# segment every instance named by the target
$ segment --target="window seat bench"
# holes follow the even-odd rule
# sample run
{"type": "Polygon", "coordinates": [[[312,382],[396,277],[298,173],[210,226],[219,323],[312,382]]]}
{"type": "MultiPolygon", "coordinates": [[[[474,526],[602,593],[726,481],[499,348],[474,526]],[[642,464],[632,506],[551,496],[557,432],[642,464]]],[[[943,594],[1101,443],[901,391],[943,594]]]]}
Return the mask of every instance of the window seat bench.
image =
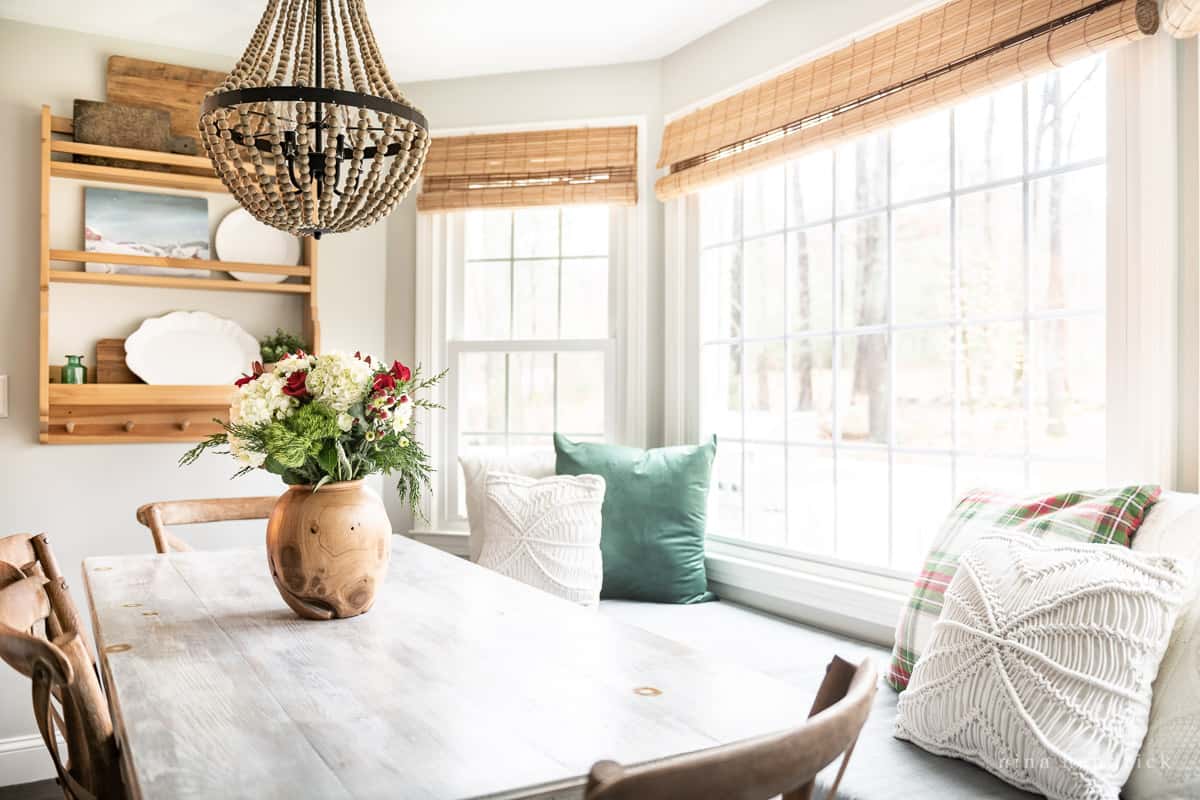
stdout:
{"type": "MultiPolygon", "coordinates": [[[[717,658],[731,660],[815,693],[830,658],[835,654],[854,662],[871,656],[882,675],[891,655],[887,649],[722,601],[692,605],[669,605],[605,599],[600,603],[600,611],[616,619],[682,643],[717,658]]],[[[976,798],[994,800],[1033,797],[964,761],[935,756],[892,736],[898,696],[890,687],[881,684],[873,708],[837,794],[846,800],[879,800],[895,798],[976,798]]],[[[818,778],[818,797],[836,774],[836,762],[818,778]]]]}

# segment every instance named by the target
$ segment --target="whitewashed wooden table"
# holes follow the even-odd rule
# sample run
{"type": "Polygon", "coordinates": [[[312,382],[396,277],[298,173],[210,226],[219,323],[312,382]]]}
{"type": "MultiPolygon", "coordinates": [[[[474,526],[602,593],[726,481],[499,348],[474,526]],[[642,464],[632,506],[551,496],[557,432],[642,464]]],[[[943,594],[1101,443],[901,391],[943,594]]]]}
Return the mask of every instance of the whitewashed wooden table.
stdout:
{"type": "Polygon", "coordinates": [[[83,568],[103,672],[132,793],[141,798],[430,798],[578,796],[592,762],[605,758],[636,764],[798,725],[806,715],[809,698],[786,684],[541,593],[424,545],[396,537],[390,574],[371,613],[354,619],[328,622],[302,621],[284,606],[271,581],[262,550],[89,558],[83,568]]]}

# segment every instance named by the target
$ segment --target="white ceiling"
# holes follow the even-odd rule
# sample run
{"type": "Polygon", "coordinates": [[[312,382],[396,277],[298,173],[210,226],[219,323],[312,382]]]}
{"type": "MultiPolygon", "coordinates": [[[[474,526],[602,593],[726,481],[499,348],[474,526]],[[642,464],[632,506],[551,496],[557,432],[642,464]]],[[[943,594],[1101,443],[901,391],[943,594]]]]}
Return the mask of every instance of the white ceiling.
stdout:
{"type": "MultiPolygon", "coordinates": [[[[366,8],[393,77],[404,82],[544,69],[621,63],[660,58],[766,2],[760,0],[367,0],[366,8]]],[[[108,0],[0,0],[0,17],[38,24],[239,57],[265,6],[264,0],[108,0]]]]}

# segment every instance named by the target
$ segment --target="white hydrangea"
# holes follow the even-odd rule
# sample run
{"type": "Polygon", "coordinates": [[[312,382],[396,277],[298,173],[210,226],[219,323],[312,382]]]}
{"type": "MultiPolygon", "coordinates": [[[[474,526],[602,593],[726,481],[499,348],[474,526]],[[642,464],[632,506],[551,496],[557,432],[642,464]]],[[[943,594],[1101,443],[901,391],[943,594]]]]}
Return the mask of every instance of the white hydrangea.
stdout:
{"type": "Polygon", "coordinates": [[[407,428],[412,418],[413,412],[413,404],[407,395],[402,395],[392,412],[391,422],[393,431],[398,435],[407,428]]]}
{"type": "Polygon", "coordinates": [[[362,401],[370,389],[374,370],[371,365],[358,358],[338,352],[329,352],[315,358],[307,376],[306,385],[309,392],[317,400],[325,403],[336,411],[345,412],[353,405],[362,401]]]}
{"type": "Polygon", "coordinates": [[[274,373],[279,375],[285,378],[298,370],[311,370],[315,357],[310,355],[300,356],[293,354],[287,354],[275,364],[273,369],[274,373]]]}
{"type": "Polygon", "coordinates": [[[249,425],[257,425],[285,417],[298,404],[297,400],[284,394],[282,390],[286,382],[285,378],[275,373],[266,373],[240,387],[238,396],[231,410],[231,421],[249,425]]]}

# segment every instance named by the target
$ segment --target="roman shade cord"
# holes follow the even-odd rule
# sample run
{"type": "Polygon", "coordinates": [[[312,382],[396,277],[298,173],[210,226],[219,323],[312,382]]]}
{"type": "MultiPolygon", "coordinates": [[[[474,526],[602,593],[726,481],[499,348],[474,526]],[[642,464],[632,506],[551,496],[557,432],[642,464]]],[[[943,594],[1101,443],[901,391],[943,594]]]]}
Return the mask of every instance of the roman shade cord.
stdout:
{"type": "MultiPolygon", "coordinates": [[[[822,147],[892,125],[1119,44],[1156,33],[1160,20],[1157,0],[951,0],[945,4],[802,65],[744,91],[673,120],[665,128],[658,167],[670,169],[656,184],[656,195],[666,200],[793,158],[810,149],[822,147]]],[[[1163,0],[1182,4],[1200,0],[1163,0]]]]}
{"type": "Polygon", "coordinates": [[[1200,0],[1162,0],[1161,14],[1162,20],[1162,27],[1172,36],[1178,38],[1189,38],[1200,34],[1200,0]]]}
{"type": "Polygon", "coordinates": [[[635,206],[637,199],[637,126],[623,126],[471,135],[433,138],[426,159],[417,209],[423,213],[467,209],[598,203],[635,206]]]}

